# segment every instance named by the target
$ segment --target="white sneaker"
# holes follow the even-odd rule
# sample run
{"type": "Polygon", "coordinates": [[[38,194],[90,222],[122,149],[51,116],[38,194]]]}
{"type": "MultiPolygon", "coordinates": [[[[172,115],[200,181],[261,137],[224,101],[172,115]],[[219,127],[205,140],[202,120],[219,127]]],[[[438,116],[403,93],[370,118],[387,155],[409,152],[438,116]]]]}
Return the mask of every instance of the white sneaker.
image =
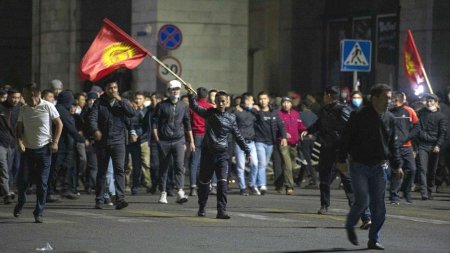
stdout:
{"type": "Polygon", "coordinates": [[[251,186],[250,189],[251,194],[254,195],[261,195],[261,194],[257,187],[255,186],[251,186]]]}
{"type": "Polygon", "coordinates": [[[158,202],[158,203],[162,204],[166,204],[168,203],[167,200],[167,192],[163,191],[164,192],[161,192],[160,198],[158,202]]]}
{"type": "Polygon", "coordinates": [[[267,187],[266,186],[262,186],[261,185],[260,190],[261,195],[265,195],[265,194],[267,191],[267,187]]]}
{"type": "Polygon", "coordinates": [[[188,201],[188,197],[185,194],[184,190],[180,189],[181,190],[178,190],[177,194],[177,198],[176,202],[182,204],[180,203],[184,203],[188,201]]]}

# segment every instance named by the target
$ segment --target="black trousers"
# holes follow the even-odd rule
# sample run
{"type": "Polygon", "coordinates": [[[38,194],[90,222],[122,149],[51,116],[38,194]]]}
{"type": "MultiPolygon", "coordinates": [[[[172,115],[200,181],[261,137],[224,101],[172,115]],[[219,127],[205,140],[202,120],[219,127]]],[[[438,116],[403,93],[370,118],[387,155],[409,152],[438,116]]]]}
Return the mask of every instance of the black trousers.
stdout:
{"type": "Polygon", "coordinates": [[[201,156],[199,177],[198,184],[198,203],[201,209],[205,207],[208,199],[210,182],[213,175],[215,171],[217,178],[217,209],[218,213],[226,212],[227,198],[227,181],[229,165],[229,156],[227,151],[214,153],[209,151],[207,147],[204,147],[203,146],[201,156]]]}
{"type": "MultiPolygon", "coordinates": [[[[330,207],[330,187],[332,180],[332,171],[336,162],[337,150],[335,147],[326,147],[322,146],[320,155],[319,166],[320,189],[321,199],[321,206],[330,207]]],[[[340,176],[344,187],[344,190],[348,199],[350,207],[352,205],[354,197],[353,196],[353,191],[351,183],[351,180],[349,176],[344,174],[339,171],[340,176]]]]}
{"type": "Polygon", "coordinates": [[[114,183],[116,191],[116,197],[118,202],[122,201],[124,200],[125,178],[124,166],[125,162],[125,144],[116,144],[112,145],[100,145],[96,147],[96,151],[98,167],[98,171],[96,179],[97,183],[96,188],[96,199],[97,203],[103,203],[104,199],[104,192],[106,192],[106,175],[110,158],[111,158],[113,166],[114,176],[114,183]]]}
{"type": "Polygon", "coordinates": [[[421,197],[427,197],[431,196],[435,185],[436,172],[438,164],[439,153],[434,153],[431,149],[430,151],[419,148],[416,158],[417,170],[419,177],[419,183],[421,187],[421,197]]]}

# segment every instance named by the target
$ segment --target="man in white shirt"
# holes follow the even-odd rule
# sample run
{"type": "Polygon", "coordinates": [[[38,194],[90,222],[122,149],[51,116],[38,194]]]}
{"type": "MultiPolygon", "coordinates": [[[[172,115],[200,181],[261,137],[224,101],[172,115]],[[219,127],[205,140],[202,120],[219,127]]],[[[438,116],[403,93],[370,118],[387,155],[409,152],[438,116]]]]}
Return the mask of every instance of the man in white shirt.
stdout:
{"type": "Polygon", "coordinates": [[[19,217],[26,200],[26,190],[31,180],[31,174],[35,177],[37,191],[36,192],[37,197],[35,210],[33,212],[36,223],[43,223],[42,217],[47,195],[47,186],[50,171],[51,159],[51,154],[58,152],[58,142],[62,131],[63,125],[59,117],[59,114],[54,105],[40,98],[40,91],[36,83],[32,83],[25,86],[23,90],[23,97],[26,104],[20,109],[16,132],[19,150],[22,152],[21,160],[21,164],[18,175],[18,202],[14,209],[14,216],[19,217]],[[52,122],[56,127],[52,137],[52,122]]]}

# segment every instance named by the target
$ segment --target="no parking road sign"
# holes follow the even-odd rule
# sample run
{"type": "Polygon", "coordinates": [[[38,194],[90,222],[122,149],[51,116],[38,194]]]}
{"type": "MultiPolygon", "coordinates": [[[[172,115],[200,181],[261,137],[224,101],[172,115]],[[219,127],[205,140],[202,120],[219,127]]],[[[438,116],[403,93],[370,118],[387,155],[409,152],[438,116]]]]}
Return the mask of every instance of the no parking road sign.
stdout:
{"type": "Polygon", "coordinates": [[[341,40],[341,71],[353,71],[366,72],[370,72],[371,68],[371,41],[367,40],[341,40]]]}
{"type": "Polygon", "coordinates": [[[161,47],[166,48],[164,49],[172,50],[176,49],[181,45],[182,41],[182,35],[181,31],[177,26],[170,24],[166,24],[160,28],[158,35],[158,41],[161,47]]]}

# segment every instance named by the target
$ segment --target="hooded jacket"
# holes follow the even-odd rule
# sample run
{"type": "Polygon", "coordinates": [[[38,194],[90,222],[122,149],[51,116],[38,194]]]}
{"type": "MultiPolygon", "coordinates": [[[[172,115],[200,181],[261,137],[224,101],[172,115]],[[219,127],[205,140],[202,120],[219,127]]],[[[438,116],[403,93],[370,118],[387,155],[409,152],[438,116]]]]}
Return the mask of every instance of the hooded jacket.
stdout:
{"type": "Polygon", "coordinates": [[[71,107],[74,102],[74,97],[72,91],[66,90],[58,94],[57,101],[57,105],[55,106],[60,115],[61,120],[63,124],[63,129],[61,134],[60,143],[64,144],[68,144],[72,141],[68,138],[71,138],[79,143],[84,143],[85,139],[77,130],[75,123],[75,120],[73,116],[70,112],[71,107]]]}

